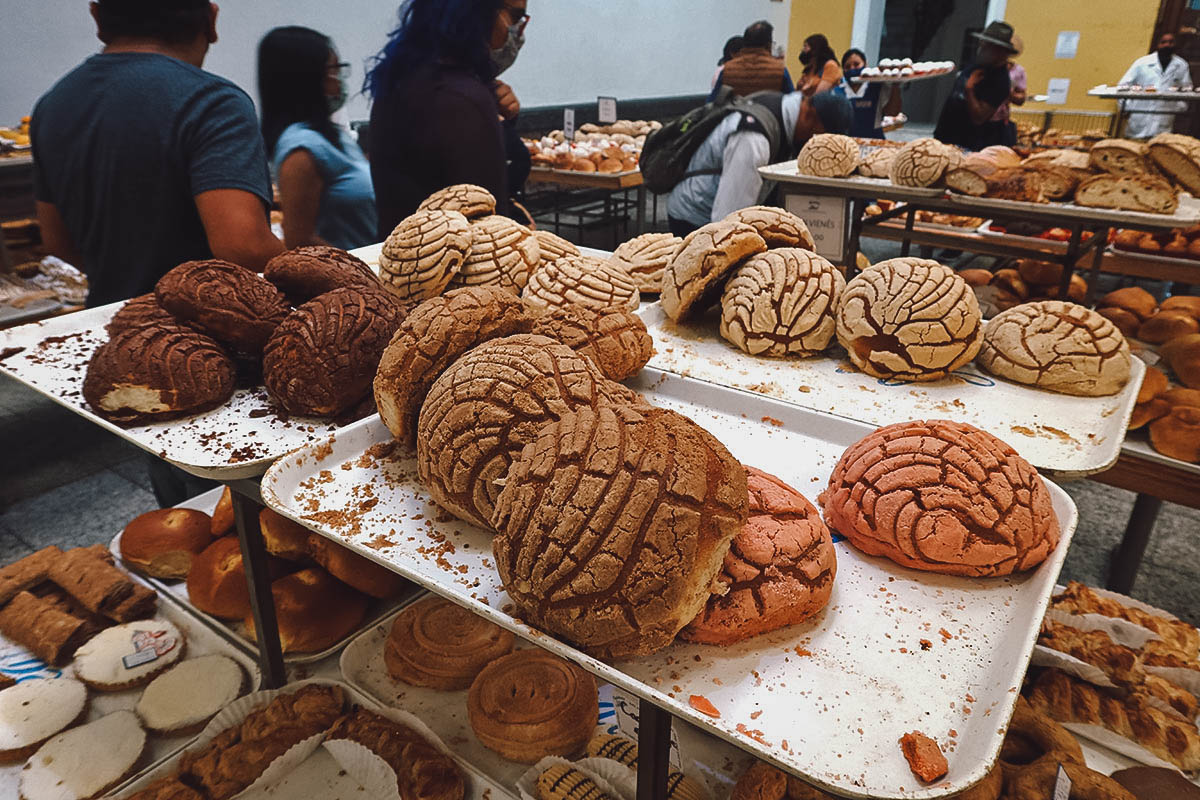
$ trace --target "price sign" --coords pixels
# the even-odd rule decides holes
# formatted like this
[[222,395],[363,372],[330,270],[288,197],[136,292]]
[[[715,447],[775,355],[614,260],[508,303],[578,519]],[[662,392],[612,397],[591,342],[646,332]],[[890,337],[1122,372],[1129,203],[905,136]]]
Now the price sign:
[[567,141],[573,141],[575,132],[575,109],[564,109],[562,129],[564,136]]
[[598,120],[600,124],[608,124],[617,122],[617,101],[615,97],[600,96],[598,99]]
[[847,199],[838,197],[796,194],[790,194],[785,197],[784,206],[786,210],[804,219],[813,237],[817,253],[834,263],[841,263],[844,256],[847,215]]

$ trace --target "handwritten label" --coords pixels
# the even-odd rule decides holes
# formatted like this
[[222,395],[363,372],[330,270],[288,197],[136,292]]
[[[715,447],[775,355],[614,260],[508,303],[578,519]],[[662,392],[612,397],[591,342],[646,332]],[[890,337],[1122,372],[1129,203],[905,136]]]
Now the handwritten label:
[[1052,800],[1069,800],[1072,783],[1063,766],[1060,763],[1053,794]]
[[784,203],[785,209],[804,219],[814,240],[817,253],[835,263],[840,263],[844,257],[847,214],[847,199],[838,197],[796,194],[788,194]]
[[567,141],[573,141],[575,132],[575,110],[569,108],[563,110],[563,121],[562,128],[564,136]]
[[599,96],[597,102],[598,118],[599,124],[608,124],[617,122],[617,101],[615,97]]

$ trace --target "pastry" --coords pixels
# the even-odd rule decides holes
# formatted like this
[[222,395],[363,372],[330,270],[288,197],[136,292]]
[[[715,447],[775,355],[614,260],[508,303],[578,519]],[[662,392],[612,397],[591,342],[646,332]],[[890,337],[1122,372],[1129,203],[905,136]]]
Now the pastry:
[[194,323],[210,336],[233,349],[252,355],[259,354],[274,330],[290,311],[283,295],[275,286],[257,274],[230,262],[213,259],[204,261],[188,261],[170,270],[156,284],[155,293],[159,303],[168,311],[183,321]]
[[784,800],[789,797],[788,786],[788,779],[785,773],[764,762],[755,760],[739,777],[731,793],[730,800]]
[[1099,315],[1109,320],[1121,333],[1126,339],[1135,338],[1141,323],[1136,315],[1124,309],[1115,307],[1103,307],[1096,310]]
[[846,450],[831,474],[828,489],[820,497],[828,526],[867,554],[887,557],[909,568],[962,576],[997,576],[1030,569],[1042,562],[1056,547],[1061,531],[1047,490],[1039,473],[1006,444],[990,434],[966,424],[949,421],[914,421],[881,427]]
[[1100,174],[1087,179],[1078,185],[1075,195],[1076,204],[1083,206],[1162,214],[1174,214],[1178,204],[1177,192],[1165,179],[1148,174],[1113,175],[1109,174]]
[[1142,684],[1146,676],[1140,657],[1134,649],[1114,642],[1107,632],[1100,630],[1083,630],[1044,619],[1038,639],[1038,644],[1071,656],[1100,670],[1110,681],[1119,686],[1134,687]]
[[540,258],[543,263],[556,260],[566,256],[578,256],[582,254],[577,246],[565,239],[549,231],[539,229],[534,231],[534,235],[538,241]]
[[1181,311],[1188,314],[1197,319],[1200,319],[1200,296],[1177,295],[1166,298],[1158,308],[1162,311]]
[[836,309],[845,285],[842,275],[829,261],[809,251],[795,248],[779,248],[752,257],[739,266],[726,285],[721,300],[720,335],[748,354],[778,357],[815,355],[826,349],[834,335]]
[[1200,407],[1190,406],[1178,406],[1173,408],[1165,415],[1151,422],[1149,427],[1151,444],[1159,452],[1169,457],[1192,463],[1200,463]]
[[[586,756],[594,758],[604,758],[616,761],[636,771],[638,763],[638,745],[634,740],[621,735],[615,735],[604,733],[595,733],[586,745]],[[665,800],[708,800],[707,792],[698,782],[675,769],[670,769],[668,773]]]
[[43,744],[26,763],[20,774],[20,800],[86,800],[99,797],[122,782],[134,772],[146,746],[146,734],[132,711],[121,710],[56,735]]
[[1125,310],[1136,316],[1139,322],[1148,318],[1154,313],[1158,306],[1157,298],[1141,287],[1132,286],[1112,291],[1100,298],[1097,304],[1097,308],[1106,308],[1113,307]]
[[459,211],[426,209],[420,210],[404,219],[398,224],[384,242],[379,260],[380,274],[386,289],[402,302],[421,301],[440,295],[459,272],[471,250],[473,237],[471,223]]
[[63,611],[50,602],[21,590],[0,611],[0,633],[10,641],[20,644],[48,665],[61,666],[72,656],[77,649],[94,631],[92,624]]
[[947,187],[957,192],[971,196],[995,198],[1029,202],[1045,202],[1046,198],[1042,186],[1046,174],[1039,170],[1013,169],[996,170],[985,175],[975,168],[965,166],[945,172],[945,182]]
[[182,656],[186,645],[184,635],[171,623],[161,618],[113,626],[103,631],[90,639],[75,652],[73,666],[76,678],[93,690],[104,692],[122,691],[143,686],[176,663]]
[[113,566],[105,548],[99,548],[105,557],[101,557],[93,548],[74,548],[66,551],[50,565],[49,577],[88,611],[111,617],[112,612],[133,594],[135,585],[128,575]]
[[976,287],[990,285],[993,279],[993,274],[990,270],[974,268],[963,269],[958,271],[959,276],[963,278],[969,286]]
[[[335,645],[358,627],[366,615],[368,600],[366,596],[335,579],[323,570],[314,566],[275,580],[271,585],[278,625],[280,642],[284,653],[300,652],[305,653],[319,652]],[[252,639],[256,636],[254,616],[248,613],[244,620],[248,636]]]
[[417,462],[419,478],[437,504],[455,516],[486,530],[505,475],[521,449],[535,439],[540,428],[572,410],[605,402],[635,402],[633,392],[605,378],[591,360],[546,337],[527,334],[490,340],[456,361],[435,381],[422,405],[417,427]]
[[799,248],[810,251],[815,249],[815,244],[807,225],[802,218],[781,208],[769,206],[751,206],[731,213],[724,219],[749,225],[757,231],[769,248]]
[[410,585],[406,579],[386,567],[367,558],[327,538],[312,533],[309,540],[309,555],[319,565],[341,582],[371,597],[379,599],[386,599],[398,596],[405,586]]
[[485,746],[511,761],[532,764],[549,755],[572,756],[583,749],[597,723],[598,715],[597,687],[593,677],[576,665],[542,650],[534,648],[516,651],[493,661],[478,674],[470,686],[467,702],[469,719],[473,732]]
[[540,253],[538,241],[531,230],[506,217],[492,214],[471,222],[471,249],[459,272],[451,280],[451,287],[465,286],[495,285],[519,295],[540,262]]
[[131,794],[126,795],[122,800],[207,800],[206,796],[185,784],[172,774],[153,782],[144,788]]
[[1144,665],[1154,667],[1166,667],[1191,670],[1200,673],[1200,658],[1198,658],[1195,650],[1182,651],[1174,644],[1168,641],[1150,640],[1141,648]]
[[495,214],[496,201],[491,192],[481,186],[470,184],[456,184],[437,191],[430,195],[418,206],[419,210],[433,209],[457,211],[469,219],[475,219]]
[[114,314],[105,327],[106,332],[110,338],[125,330],[158,324],[171,326],[182,325],[172,314],[160,306],[154,293],[148,293],[129,300]]
[[1002,744],[998,763],[1005,778],[1009,779],[1026,767],[1044,758],[1058,762],[1085,764],[1081,747],[1075,737],[1060,724],[1046,715],[1034,710],[1023,697],[1018,696],[1013,716],[1010,721]]
[[353,287],[369,289],[376,289],[380,287],[379,279],[366,263],[344,250],[329,246],[304,246],[287,251],[272,258],[263,269],[263,277],[273,284],[297,305],[307,302],[320,295],[338,288]]
[[995,271],[991,285],[1004,290],[1023,301],[1029,299],[1032,293],[1028,284],[1017,269],[1007,268]]
[[543,313],[552,309],[572,305],[578,305],[597,310],[618,309],[636,311],[640,303],[639,291],[631,275],[614,262],[588,256],[568,256],[553,262],[543,263],[531,274],[520,296],[534,313]]
[[684,240],[669,233],[644,233],[618,246],[611,258],[632,277],[640,293],[657,293],[661,291],[663,272]]
[[1113,598],[1099,594],[1088,586],[1071,580],[1064,591],[1052,598],[1051,608],[1065,613],[1078,614],[1094,614],[1126,620],[1158,634],[1164,642],[1181,652],[1195,654],[1200,651],[1200,630],[1185,622],[1179,620],[1151,614],[1135,606],[1124,604]]
[[214,539],[224,535],[234,530],[235,524],[232,502],[232,494],[229,487],[225,486],[212,514],[211,525],[211,532]]
[[310,542],[316,536],[305,527],[267,507],[263,507],[259,513],[259,525],[265,549],[268,554],[291,561],[303,561],[310,557]]
[[740,263],[749,257],[767,250],[766,242],[753,226],[743,223],[725,220],[700,227],[688,235],[664,271],[660,299],[664,311],[671,320],[679,322],[702,313],[718,299],[725,282]]
[[602,791],[592,779],[577,769],[565,764],[555,763],[550,765],[538,776],[537,783],[538,800],[615,800]]
[[1200,140],[1190,136],[1174,133],[1160,133],[1149,140],[1147,150],[1150,159],[1158,169],[1193,195],[1200,195]]
[[1137,333],[1137,338],[1152,344],[1162,344],[1172,339],[1191,334],[1200,333],[1200,322],[1193,315],[1181,309],[1165,310],[1161,308],[1140,324]]
[[1172,800],[1198,800],[1200,796],[1200,788],[1175,770],[1164,767],[1136,766],[1114,771],[1109,777],[1130,792],[1136,800],[1158,800],[1162,798],[1172,798]]
[[1048,285],[1058,286],[1061,282],[1063,267],[1058,263],[1027,258],[1017,260],[1017,270],[1021,277],[1029,284]]
[[122,533],[120,543],[120,556],[125,563],[144,574],[167,580],[180,580],[186,578],[194,556],[203,550],[212,540],[212,521],[209,515],[201,511],[181,508],[166,508],[143,513],[127,524]]
[[209,654],[182,661],[156,677],[147,685],[136,705],[136,713],[147,730],[159,735],[178,736],[199,731],[212,716],[240,696],[244,683],[244,675],[238,663],[227,656],[219,654]]
[[1048,300],[1018,305],[1001,313],[988,322],[977,362],[987,371],[1013,381],[1065,394],[1087,396],[1105,396],[1117,393],[1130,379],[1131,357],[1126,339],[1108,319],[1082,306],[1057,300]]
[[395,619],[385,644],[384,659],[389,674],[394,679],[408,684],[443,690],[466,689],[485,666],[512,651],[515,639],[513,634],[458,605],[439,597],[430,596],[406,607]]
[[1161,398],[1153,398],[1147,401],[1137,403],[1131,414],[1127,430],[1136,430],[1141,428],[1153,421],[1167,415],[1171,410],[1171,405],[1165,400]]
[[1174,338],[1160,347],[1160,354],[1169,366],[1181,384],[1190,388],[1200,388],[1200,334],[1191,334]]
[[1095,143],[1090,150],[1089,163],[1091,167],[1113,175],[1142,175],[1150,172],[1146,144],[1125,139],[1105,139]]
[[396,439],[407,446],[414,446],[419,411],[429,389],[445,369],[466,352],[490,339],[528,332],[532,325],[532,319],[517,295],[499,288],[479,286],[456,289],[419,305],[402,323],[381,357],[373,385],[376,404],[381,418]]
[[[243,566],[241,549],[236,536],[226,536],[217,539],[193,559],[192,567],[188,574],[186,584],[190,602],[204,612],[223,619],[240,619],[250,613],[250,601],[247,580]],[[271,575],[277,575],[282,571],[281,562],[275,559],[268,559],[268,570]]]
[[403,319],[400,308],[387,300],[381,293],[344,288],[328,292],[301,306],[280,324],[266,345],[263,356],[263,378],[270,396],[290,413],[303,415],[336,416],[350,410],[369,394],[381,355]]
[[900,740],[902,752],[912,771],[920,780],[928,783],[943,777],[948,771],[948,764],[937,743],[933,739],[918,731],[913,731],[903,735]]
[[0,606],[4,605],[18,593],[33,588],[48,579],[51,566],[62,554],[62,550],[53,544],[4,566],[0,567]]
[[95,412],[111,421],[126,424],[143,423],[203,412],[219,406],[230,398],[234,390],[235,364],[210,337],[177,325],[149,325],[121,331],[95,351],[88,364],[83,386],[83,397]]
[[552,310],[536,319],[531,332],[556,340],[590,359],[607,378],[616,381],[625,380],[638,372],[649,360],[654,352],[652,339],[642,319],[635,313],[622,309],[597,310],[573,303]]
[[1143,679],[1139,689],[1148,695],[1157,698],[1171,707],[1182,715],[1184,719],[1195,720],[1200,716],[1200,699],[1189,691],[1155,674],[1146,674]]
[[888,178],[891,170],[892,163],[898,153],[898,148],[888,147],[882,147],[869,151],[863,155],[857,168],[857,173],[865,177],[884,179]]
[[921,187],[933,186],[939,183],[952,162],[951,148],[932,138],[920,138],[904,144],[892,159],[889,169],[888,177],[892,183],[900,186]]
[[1144,403],[1162,394],[1168,390],[1169,384],[1166,374],[1161,369],[1151,366],[1147,366],[1136,399],[1138,403]]
[[1060,764],[1047,760],[1030,766],[1015,774],[1007,786],[1007,797],[1011,800],[1041,800],[1054,797],[1060,769],[1070,781],[1069,797],[1081,800],[1138,800],[1114,780],[1079,763],[1068,763]]
[[731,541],[747,518],[748,500],[745,470],[718,441],[688,418],[667,410],[610,405],[582,407],[553,424],[544,425],[509,470],[492,521],[498,533],[492,547],[501,580],[524,620],[567,639],[599,658],[619,659],[661,651],[704,608]]
[[466,784],[462,771],[452,757],[439,750],[413,729],[366,709],[361,708],[338,720],[326,736],[325,742],[347,740],[355,742],[378,756],[394,772],[397,796],[406,800],[463,800]]
[[802,147],[797,160],[797,169],[800,174],[821,177],[839,178],[851,175],[859,164],[859,145],[849,136],[833,133],[821,133],[813,136]]
[[857,367],[871,376],[916,381],[936,380],[971,362],[982,344],[983,330],[978,302],[972,289],[952,270],[936,262],[917,259],[893,259],[876,264],[847,283],[837,310],[836,336]]
[[87,707],[87,690],[83,683],[69,678],[30,678],[0,691],[0,765],[26,760],[48,739],[82,718]]

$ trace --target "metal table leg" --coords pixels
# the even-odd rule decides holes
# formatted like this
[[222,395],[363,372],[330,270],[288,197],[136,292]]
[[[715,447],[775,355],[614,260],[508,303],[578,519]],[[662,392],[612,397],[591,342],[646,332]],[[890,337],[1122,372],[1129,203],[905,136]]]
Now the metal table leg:
[[643,234],[647,231],[646,222],[646,191],[644,185],[639,185],[636,190],[636,200],[637,204],[635,236]]
[[1109,231],[1108,226],[1094,231],[1092,261],[1090,266],[1087,291],[1084,302],[1084,306],[1091,307],[1093,303],[1100,274],[1104,253],[1107,248],[1107,242]]
[[258,521],[261,504],[231,486],[231,496],[236,528],[241,548],[255,626],[264,688],[270,689],[279,688],[287,682],[267,564],[267,555]]
[[916,208],[910,205],[909,209],[905,217],[905,236],[902,242],[901,253],[901,257],[908,257],[911,250],[911,237],[913,230],[915,219]]
[[665,710],[642,698],[639,703],[637,788],[637,800],[664,800],[667,795],[667,783],[671,738],[671,714]]
[[1072,228],[1071,235],[1066,252],[1060,262],[1063,267],[1060,283],[1059,298],[1066,299],[1071,277],[1079,257],[1082,238],[1083,227],[1081,223]]
[[1131,591],[1163,501],[1155,496],[1138,493],[1121,542],[1111,557],[1109,575],[1106,585],[1107,589],[1125,594]]

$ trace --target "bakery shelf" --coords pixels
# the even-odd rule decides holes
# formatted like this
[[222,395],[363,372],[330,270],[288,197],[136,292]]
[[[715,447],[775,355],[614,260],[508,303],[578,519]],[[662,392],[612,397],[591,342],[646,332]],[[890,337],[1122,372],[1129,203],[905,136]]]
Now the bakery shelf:
[[900,200],[908,200],[938,198],[945,195],[946,190],[939,187],[910,187],[898,186],[885,178],[872,178],[856,175],[843,178],[820,177],[800,174],[795,160],[759,168],[759,171],[765,179],[841,190],[849,196],[854,196]]
[[[278,461],[263,478],[262,497],[272,508],[585,668],[606,681],[756,755],[841,795],[856,797],[935,798],[960,790],[981,779],[995,758],[1036,638],[1037,630],[1078,519],[1072,501],[1059,487],[1047,484],[1064,534],[1056,551],[1035,571],[1014,577],[971,580],[911,571],[837,543],[839,570],[830,604],[815,620],[723,648],[678,643],[653,656],[607,665],[517,620],[493,566],[490,534],[450,518],[430,501],[417,479],[415,459],[399,451],[381,421],[369,418]],[[872,426],[648,368],[630,383],[653,403],[687,414],[729,446],[734,456],[777,475],[815,499],[844,448],[872,430]],[[902,757],[897,739],[915,727],[945,743],[951,766],[948,778],[933,786],[918,786]],[[704,697],[720,711],[719,719],[703,715],[688,702],[692,695]]]

